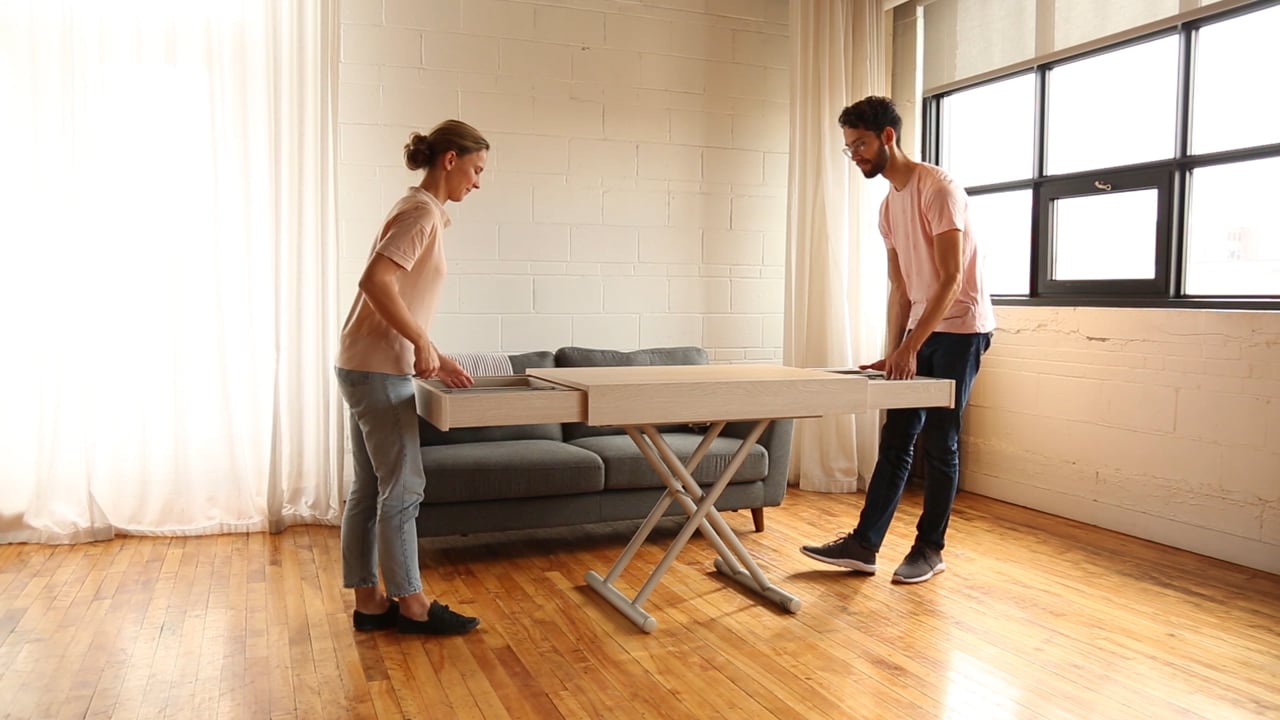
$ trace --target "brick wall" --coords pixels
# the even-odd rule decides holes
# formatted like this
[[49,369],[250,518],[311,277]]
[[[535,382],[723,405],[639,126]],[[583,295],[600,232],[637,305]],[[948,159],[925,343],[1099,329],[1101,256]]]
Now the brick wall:
[[494,143],[480,191],[448,209],[455,223],[446,236],[451,275],[431,334],[447,350],[527,350],[573,344],[620,348],[675,344],[703,345],[716,360],[781,360],[788,140],[787,1],[783,0],[541,0],[343,0],[341,10],[339,209],[343,305],[349,302],[375,232],[388,208],[418,177],[403,168],[400,149],[412,130],[425,131],[440,120],[456,116],[478,127]]
[[1280,312],[1000,307],[997,313],[1001,327],[986,358],[965,419],[962,481],[964,489],[1275,573],[1280,573]]

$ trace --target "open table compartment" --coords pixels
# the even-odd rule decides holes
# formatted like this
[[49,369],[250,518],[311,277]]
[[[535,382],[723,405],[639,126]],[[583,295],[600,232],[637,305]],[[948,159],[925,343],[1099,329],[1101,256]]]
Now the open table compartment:
[[531,376],[511,375],[479,377],[471,388],[459,389],[448,388],[439,381],[415,378],[414,387],[418,414],[443,431],[458,428],[586,421],[587,396],[585,392]]
[[857,368],[823,368],[822,371],[850,378],[863,378],[868,381],[867,390],[868,394],[867,405],[869,410],[940,407],[955,407],[955,384],[954,380],[919,376],[906,380],[888,380],[881,371],[862,370]]

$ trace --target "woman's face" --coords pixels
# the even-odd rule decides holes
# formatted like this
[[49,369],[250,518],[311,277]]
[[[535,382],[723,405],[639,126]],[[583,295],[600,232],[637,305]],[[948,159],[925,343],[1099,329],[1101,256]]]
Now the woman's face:
[[480,189],[480,176],[483,172],[487,158],[487,150],[482,150],[464,155],[458,155],[451,153],[445,162],[446,184],[449,200],[460,203],[472,190]]

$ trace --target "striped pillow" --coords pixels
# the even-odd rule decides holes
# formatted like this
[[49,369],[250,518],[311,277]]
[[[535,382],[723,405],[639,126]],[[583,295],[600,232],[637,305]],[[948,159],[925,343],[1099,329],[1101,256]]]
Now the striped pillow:
[[491,352],[463,352],[461,353],[451,353],[447,355],[457,362],[473,377],[503,375],[514,375],[512,364],[509,356],[503,353]]

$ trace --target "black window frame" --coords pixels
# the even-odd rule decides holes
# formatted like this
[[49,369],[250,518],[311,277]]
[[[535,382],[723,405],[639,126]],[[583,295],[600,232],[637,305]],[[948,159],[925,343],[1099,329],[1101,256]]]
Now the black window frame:
[[[942,104],[947,96],[1034,72],[1034,145],[1031,177],[965,188],[970,196],[1027,189],[1031,190],[1029,292],[1026,296],[1006,295],[992,296],[996,305],[1013,305],[1196,308],[1280,310],[1280,287],[1274,295],[1204,296],[1185,293],[1187,226],[1191,172],[1199,168],[1244,161],[1280,157],[1280,143],[1192,155],[1189,151],[1196,32],[1202,27],[1278,5],[1280,0],[1261,0],[1071,56],[1049,61],[922,98],[923,156],[928,163],[939,163],[942,145]],[[1056,67],[1172,35],[1179,37],[1176,136],[1174,153],[1167,159],[1046,176],[1048,84],[1049,73]],[[1158,189],[1154,277],[1150,279],[1110,280],[1056,280],[1051,277],[1053,200],[1102,193],[1108,184],[1113,192],[1142,188]]]
[[[1161,240],[1171,235],[1171,211],[1174,178],[1171,173],[1151,170],[1124,170],[1113,173],[1094,173],[1086,177],[1075,176],[1064,179],[1049,180],[1040,185],[1035,196],[1036,207],[1047,209],[1037,213],[1037,237],[1046,239],[1037,252],[1035,286],[1042,297],[1070,297],[1079,296],[1112,297],[1136,295],[1160,295],[1170,286],[1171,266],[1170,244]],[[1083,198],[1150,189],[1157,190],[1157,216],[1154,233],[1150,239],[1153,249],[1153,271],[1151,279],[1109,279],[1069,280],[1055,279],[1052,274],[1054,244],[1048,241],[1055,218],[1053,200]]]

